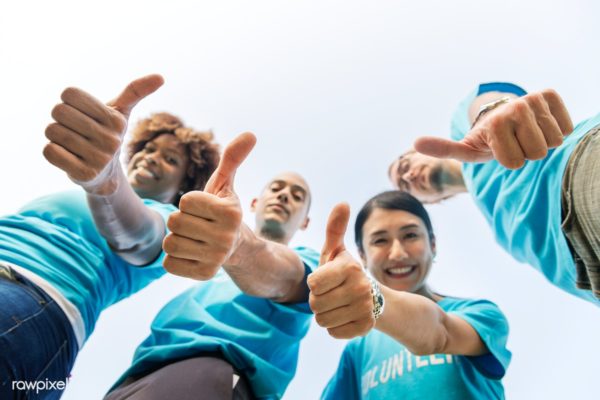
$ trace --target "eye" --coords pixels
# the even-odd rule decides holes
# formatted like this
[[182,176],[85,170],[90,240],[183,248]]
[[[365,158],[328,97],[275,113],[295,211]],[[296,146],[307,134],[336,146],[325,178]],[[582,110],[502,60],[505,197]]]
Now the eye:
[[178,160],[176,158],[169,156],[167,156],[166,159],[167,163],[171,165],[177,166],[178,164]]
[[300,202],[304,201],[304,195],[303,195],[300,193],[294,193],[293,196],[294,200],[298,202]]
[[419,237],[419,234],[415,232],[409,232],[403,237],[406,239],[414,239]]
[[388,240],[385,238],[378,238],[371,241],[372,246],[373,245],[382,245],[387,244]]

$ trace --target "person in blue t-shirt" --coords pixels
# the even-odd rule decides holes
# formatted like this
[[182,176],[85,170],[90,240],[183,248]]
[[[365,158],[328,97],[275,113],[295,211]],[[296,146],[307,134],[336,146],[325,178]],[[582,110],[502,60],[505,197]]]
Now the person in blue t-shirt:
[[322,399],[418,399],[441,398],[452,400],[505,398],[501,380],[510,362],[511,354],[506,348],[509,328],[506,318],[495,304],[486,300],[466,299],[435,293],[426,282],[436,253],[436,240],[427,211],[418,200],[406,192],[388,190],[371,198],[358,213],[355,224],[355,240],[362,262],[371,278],[343,246],[344,235],[349,218],[349,207],[345,204],[336,205],[329,219],[325,244],[321,254],[320,267],[307,279],[310,290],[310,305],[315,315],[316,322],[336,338],[354,338],[346,346],[335,374],[322,393]]
[[296,232],[307,227],[311,195],[308,184],[300,175],[291,172],[279,174],[267,184],[260,196],[252,201],[251,206],[256,215],[254,231],[241,222],[241,208],[233,189],[234,167],[226,149],[219,166],[203,192],[191,192],[182,198],[180,210],[171,216],[168,224],[171,232],[165,240],[166,268],[181,275],[207,280],[178,295],[161,309],[153,321],[150,334],[137,348],[131,365],[106,396],[105,400],[140,399],[147,400],[173,398],[181,400],[202,398],[209,399],[280,399],[294,375],[298,358],[299,342],[307,333],[312,315],[307,303],[308,291],[305,278],[317,265],[318,253],[305,247],[288,248],[288,244]]
[[164,274],[161,244],[166,232],[166,222],[184,192],[203,188],[218,164],[219,152],[211,132],[198,132],[184,126],[178,118],[166,113],[159,113],[139,122],[133,130],[128,152],[127,176],[123,173],[118,156],[130,111],[137,102],[158,88],[163,82],[160,76],[152,75],[134,81],[113,101],[105,105],[80,89],[68,88],[62,94],[62,102],[51,112],[56,122],[49,125],[45,133],[50,142],[43,151],[48,161],[65,171],[83,190],[48,195],[25,205],[16,214],[0,216],[0,399],[50,399],[60,397],[78,352],[92,332],[102,310],[141,289]]
[[409,192],[424,202],[434,203],[462,192],[469,192],[494,231],[499,244],[519,261],[530,264],[544,275],[551,283],[565,291],[600,306],[600,215],[595,204],[600,195],[600,134],[600,114],[581,122],[574,129],[567,110],[558,94],[553,89],[527,94],[521,87],[508,83],[489,83],[481,85],[462,102],[455,114],[452,123],[452,141],[435,137],[422,137],[415,142],[415,150],[408,151],[392,163],[388,174],[396,187]]

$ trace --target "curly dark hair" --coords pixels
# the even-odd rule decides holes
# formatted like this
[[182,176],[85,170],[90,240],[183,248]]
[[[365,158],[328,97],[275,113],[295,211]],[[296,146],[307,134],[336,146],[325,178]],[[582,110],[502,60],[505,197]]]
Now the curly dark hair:
[[130,133],[131,137],[127,147],[127,161],[144,148],[147,143],[162,134],[173,134],[185,145],[190,162],[187,169],[185,177],[173,202],[177,207],[182,194],[192,190],[203,190],[208,180],[218,165],[220,158],[219,145],[213,141],[215,135],[210,131],[196,131],[192,128],[186,127],[181,119],[171,114],[163,112],[153,114],[148,118],[140,120]]

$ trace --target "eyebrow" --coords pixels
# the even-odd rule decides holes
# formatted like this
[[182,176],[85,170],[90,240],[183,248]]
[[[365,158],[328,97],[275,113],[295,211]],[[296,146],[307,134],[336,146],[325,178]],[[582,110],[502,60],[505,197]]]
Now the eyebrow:
[[[402,226],[398,229],[401,231],[407,230],[417,228],[421,227],[417,224],[413,223]],[[381,229],[370,234],[368,235],[370,236],[374,236],[387,233],[389,231]]]
[[301,186],[296,184],[290,184],[286,181],[284,180],[275,180],[271,182],[269,186],[276,184],[282,185],[284,187],[289,185],[291,187],[291,191],[301,192],[306,198],[308,191],[307,190]]

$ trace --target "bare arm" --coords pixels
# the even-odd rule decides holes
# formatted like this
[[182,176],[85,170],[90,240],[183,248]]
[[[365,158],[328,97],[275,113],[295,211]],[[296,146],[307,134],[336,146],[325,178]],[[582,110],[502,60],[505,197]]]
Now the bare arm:
[[278,302],[293,302],[306,301],[308,297],[308,286],[306,285],[304,264],[298,255],[287,246],[261,238],[255,235],[249,227],[242,225],[239,244],[237,250],[227,261],[223,267],[242,291],[253,296],[268,298]]
[[435,302],[421,295],[396,291],[380,285],[381,290],[386,302],[384,312],[377,321],[375,327],[403,344],[408,350],[417,355],[444,354],[455,354],[473,356],[485,354],[488,350],[476,331],[470,324],[458,316],[444,312]]

